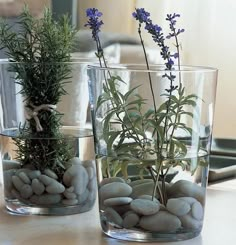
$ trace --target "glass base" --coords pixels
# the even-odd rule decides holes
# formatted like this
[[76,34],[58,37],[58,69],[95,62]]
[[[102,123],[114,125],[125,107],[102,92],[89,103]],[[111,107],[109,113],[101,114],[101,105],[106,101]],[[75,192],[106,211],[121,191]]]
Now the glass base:
[[171,232],[166,233],[142,231],[137,229],[129,229],[119,228],[110,223],[105,221],[101,221],[102,228],[104,233],[110,237],[113,238],[121,240],[129,241],[146,242],[166,242],[181,241],[191,239],[197,237],[201,232],[201,228],[200,230],[188,231],[179,231],[171,233]]
[[7,211],[9,214],[18,215],[43,215],[54,216],[52,215],[58,216],[69,215],[81,213],[86,212],[92,209],[93,205],[94,207],[95,199],[90,205],[86,204],[80,205],[60,206],[53,206],[49,207],[41,206],[33,206],[23,204],[18,201],[5,201],[5,207]]

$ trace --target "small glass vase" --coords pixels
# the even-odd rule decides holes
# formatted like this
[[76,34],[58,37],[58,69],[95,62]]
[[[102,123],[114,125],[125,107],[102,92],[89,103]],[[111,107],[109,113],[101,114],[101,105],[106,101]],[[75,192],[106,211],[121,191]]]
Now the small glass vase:
[[[49,215],[66,215],[89,211],[94,206],[97,190],[94,154],[90,149],[93,138],[92,129],[86,128],[86,124],[89,93],[88,95],[87,66],[92,61],[88,59],[74,59],[73,62],[63,63],[13,63],[6,61],[0,61],[0,85],[1,97],[0,101],[1,115],[0,131],[3,177],[3,184],[6,208],[10,213],[28,215],[26,214]],[[58,73],[67,70],[67,75],[61,80],[56,83]],[[31,91],[36,88],[33,92],[35,96],[31,96]],[[60,82],[63,86],[58,88]]]
[[90,98],[92,112],[98,182],[99,207],[101,226],[104,233],[114,238],[125,240],[146,242],[151,241],[173,241],[189,239],[198,236],[202,230],[208,175],[209,157],[217,76],[217,70],[212,68],[184,66],[168,70],[164,66],[152,65],[148,71],[144,65],[133,65],[119,65],[107,68],[102,68],[95,66],[89,66]]

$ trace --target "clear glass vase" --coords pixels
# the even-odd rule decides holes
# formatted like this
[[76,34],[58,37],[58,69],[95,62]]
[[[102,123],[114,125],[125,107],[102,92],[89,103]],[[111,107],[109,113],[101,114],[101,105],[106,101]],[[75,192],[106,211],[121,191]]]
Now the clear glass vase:
[[172,70],[168,70],[163,66],[152,65],[148,71],[145,65],[129,65],[119,65],[108,68],[102,68],[95,66],[89,66],[90,95],[95,143],[100,219],[103,232],[109,236],[123,240],[140,241],[172,241],[190,239],[200,234],[203,224],[206,190],[208,175],[209,157],[215,99],[217,75],[217,69],[202,67],[176,67]]
[[[4,194],[6,207],[9,212],[19,214],[62,215],[80,213],[90,210],[94,205],[97,191],[96,182],[96,173],[93,148],[93,140],[92,129],[86,126],[89,93],[88,86],[87,65],[92,61],[87,59],[76,59],[69,63],[13,63],[6,61],[0,61],[0,106],[1,110],[0,133]],[[62,79],[58,79],[62,73],[66,75]]]

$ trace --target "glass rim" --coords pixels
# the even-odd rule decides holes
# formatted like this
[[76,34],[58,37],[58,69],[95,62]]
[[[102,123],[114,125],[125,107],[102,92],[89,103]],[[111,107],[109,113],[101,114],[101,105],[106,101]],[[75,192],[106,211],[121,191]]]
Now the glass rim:
[[152,73],[161,72],[207,72],[217,72],[218,70],[217,68],[205,66],[184,65],[180,65],[180,70],[178,65],[176,65],[172,66],[176,69],[170,70],[166,70],[166,66],[162,64],[150,64],[149,67],[151,69],[147,69],[147,65],[143,63],[141,64],[132,63],[128,64],[110,64],[110,65],[106,67],[102,67],[98,64],[95,65],[93,64],[88,65],[88,69],[95,69],[103,71],[121,71],[142,72],[148,72]]
[[[93,64],[98,64],[97,58],[95,63],[95,58],[93,58],[87,57],[89,58],[83,57],[75,57],[71,56],[71,61],[67,61],[47,62],[43,62],[45,64],[49,64],[47,65],[54,64],[88,64],[86,65]],[[40,64],[41,62],[29,62],[21,61],[23,62],[17,61],[11,61],[11,60],[6,58],[2,58],[1,60],[0,58],[0,65],[15,64]]]

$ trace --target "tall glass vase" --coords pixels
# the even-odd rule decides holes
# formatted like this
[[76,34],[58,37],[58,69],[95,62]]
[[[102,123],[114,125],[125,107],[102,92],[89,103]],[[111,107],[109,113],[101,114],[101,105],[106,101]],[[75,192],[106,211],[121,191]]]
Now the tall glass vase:
[[[56,215],[63,215],[79,213],[90,210],[94,204],[97,192],[94,156],[87,142],[92,141],[92,129],[86,128],[86,124],[89,94],[88,87],[87,65],[92,60],[81,60],[77,59],[72,62],[66,63],[14,63],[6,61],[0,61],[0,73],[1,97],[0,102],[1,112],[0,135],[3,173],[3,185],[5,200],[5,206],[10,213],[23,214]],[[59,80],[60,72],[64,72],[66,76]]]
[[183,240],[195,237],[201,232],[203,224],[209,161],[210,144],[211,140],[217,76],[217,69],[202,67],[176,67],[172,70],[168,70],[163,66],[151,66],[148,71],[144,65],[120,65],[107,68],[102,68],[95,66],[89,66],[90,96],[94,133],[98,182],[99,208],[102,231],[109,236],[123,240],[140,241],[170,241]]

